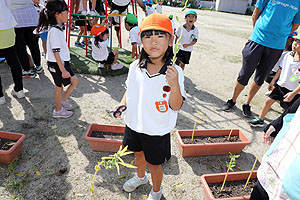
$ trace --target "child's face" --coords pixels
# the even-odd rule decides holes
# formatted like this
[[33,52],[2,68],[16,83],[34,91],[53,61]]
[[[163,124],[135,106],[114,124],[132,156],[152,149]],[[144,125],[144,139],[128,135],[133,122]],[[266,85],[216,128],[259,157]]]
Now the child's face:
[[65,23],[67,22],[68,18],[68,11],[64,11],[60,13],[57,13],[55,14],[58,24]]
[[130,31],[130,27],[127,22],[126,24],[125,22],[125,29],[128,31]]
[[148,54],[151,59],[162,59],[165,54],[166,50],[167,52],[168,46],[172,46],[172,40],[168,34],[166,33],[156,33],[155,35],[155,31],[152,31],[152,35],[151,33],[144,36],[141,41],[143,45],[143,48],[147,54]]
[[109,35],[108,34],[104,34],[101,38],[103,41],[104,39],[104,41],[108,39]]
[[300,40],[299,39],[295,39],[292,45],[292,51],[299,53],[300,53]]
[[192,25],[196,22],[197,18],[196,16],[192,14],[188,14],[185,18],[186,23],[190,25]]

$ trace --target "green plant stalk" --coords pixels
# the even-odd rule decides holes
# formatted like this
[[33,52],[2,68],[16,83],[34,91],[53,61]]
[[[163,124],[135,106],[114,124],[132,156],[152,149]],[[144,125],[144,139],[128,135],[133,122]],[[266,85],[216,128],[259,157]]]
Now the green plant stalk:
[[250,173],[248,177],[247,181],[244,187],[245,190],[246,188],[248,183],[252,175],[254,169],[257,161],[258,160],[257,156],[256,159],[254,163]]
[[228,136],[227,140],[229,141],[232,133],[233,131],[233,130],[232,128]]
[[195,121],[193,130],[192,135],[191,141],[193,142],[194,136],[196,125],[197,122]]
[[[224,179],[221,189],[221,192],[224,188],[225,184],[230,168],[229,166],[228,168]],[[231,158],[229,165],[230,167],[231,165],[231,164],[234,159],[235,158]]]

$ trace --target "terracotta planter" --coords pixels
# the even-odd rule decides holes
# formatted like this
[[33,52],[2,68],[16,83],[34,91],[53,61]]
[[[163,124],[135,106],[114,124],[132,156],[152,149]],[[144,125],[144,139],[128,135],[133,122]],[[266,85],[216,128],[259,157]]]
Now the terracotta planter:
[[114,139],[101,138],[91,137],[93,131],[98,131],[116,133],[124,133],[125,131],[125,126],[112,125],[92,124],[91,124],[88,129],[84,138],[84,139],[88,141],[92,150],[95,151],[113,152],[117,152],[119,149],[120,145],[122,145],[122,140]]
[[[250,194],[246,196],[235,197],[229,198],[218,198],[216,199],[213,195],[208,185],[210,183],[222,183],[224,179],[226,173],[218,173],[216,174],[210,174],[202,175],[201,177],[201,181],[203,185],[204,189],[205,197],[207,200],[249,200],[250,198]],[[250,171],[243,171],[241,172],[232,172],[228,173],[228,176],[226,182],[231,181],[245,180],[245,184],[250,173]],[[251,179],[253,179],[257,178],[257,171],[253,171],[252,176],[251,174]]]
[[0,150],[0,163],[9,164],[19,156],[21,155],[22,151],[22,143],[26,136],[26,135],[18,133],[14,133],[10,132],[0,131],[0,138],[3,138],[11,140],[17,140],[17,142],[8,150]]
[[[213,143],[191,144],[184,144],[181,137],[183,136],[187,136],[191,137],[192,135],[193,130],[178,130],[176,133],[178,140],[179,148],[180,152],[183,157],[187,157],[205,155],[212,155],[229,154],[230,151],[233,154],[237,154],[241,152],[244,148],[246,145],[251,143],[249,139],[245,136],[243,132],[238,129],[233,129],[231,136],[238,136],[241,141],[242,142],[233,142],[217,143]],[[194,136],[228,136],[231,130],[232,129],[221,129],[217,130],[195,130]]]

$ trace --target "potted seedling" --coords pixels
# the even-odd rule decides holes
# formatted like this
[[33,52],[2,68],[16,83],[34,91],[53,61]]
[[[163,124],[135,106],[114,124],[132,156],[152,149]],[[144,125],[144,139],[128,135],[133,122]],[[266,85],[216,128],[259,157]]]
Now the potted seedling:
[[0,132],[0,163],[9,164],[19,156],[20,156],[22,152],[22,148],[23,140],[24,140],[26,136],[24,134],[1,131]]
[[254,164],[251,171],[231,172],[234,168],[236,164],[236,159],[239,155],[230,154],[230,162],[226,162],[227,168],[228,168],[226,173],[207,174],[201,176],[201,182],[203,183],[205,198],[208,200],[220,200],[224,199],[229,200],[246,200],[250,199],[250,195],[256,181],[257,173],[254,169],[257,159]]
[[179,149],[180,152],[183,157],[187,157],[205,155],[212,155],[229,154],[230,151],[234,154],[239,154],[243,150],[246,145],[251,143],[250,141],[241,130],[237,129],[219,129],[215,130],[178,130],[176,133],[178,141]]

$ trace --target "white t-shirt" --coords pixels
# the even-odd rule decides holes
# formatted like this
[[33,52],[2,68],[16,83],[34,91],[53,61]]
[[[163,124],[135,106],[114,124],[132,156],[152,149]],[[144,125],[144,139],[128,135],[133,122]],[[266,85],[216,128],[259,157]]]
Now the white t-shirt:
[[281,56],[277,62],[274,66],[272,70],[273,72],[277,72],[279,68],[279,66],[286,53],[291,52],[289,51],[284,50]]
[[8,8],[8,4],[7,6],[6,1],[1,0],[0,3],[0,30],[4,30],[13,28],[13,27],[17,24],[11,12]]
[[139,35],[138,34],[140,30],[141,29],[137,26],[133,27],[129,32],[129,36],[131,44],[136,43],[137,43],[138,46],[142,45],[141,44],[141,39]]
[[98,47],[94,44],[95,38],[92,38],[91,43],[92,41],[92,55],[93,59],[97,61],[101,61],[106,60],[109,54],[108,52],[108,48],[107,48],[109,43],[109,39],[107,38],[105,41],[101,42],[98,43],[99,47]]
[[291,91],[295,90],[299,85],[299,81],[292,82],[290,81],[290,77],[297,71],[300,66],[300,61],[294,61],[293,59],[294,57],[292,52],[290,51],[286,53],[280,64],[280,68],[282,68],[282,70],[280,74],[280,76],[277,83],[279,86],[284,87],[290,90]]
[[155,12],[154,8],[147,5],[145,5],[145,13],[146,17],[154,13],[155,13]]
[[[124,119],[127,126],[133,130],[138,132],[143,133],[154,136],[155,135],[161,136],[167,134],[175,127],[178,113],[178,111],[175,111],[170,108],[169,103],[170,91],[166,93],[163,89],[167,84],[166,76],[163,71],[166,70],[166,65],[162,67],[161,72],[153,75],[149,74],[146,68],[140,68],[138,65],[139,60],[137,60],[131,64],[126,82],[127,89],[126,100],[127,107],[127,111]],[[184,82],[184,77],[182,69],[179,66],[175,66],[178,72],[178,79],[180,87],[181,94],[185,99]]]
[[54,62],[56,62],[56,60],[54,56],[53,50],[57,50],[59,51],[59,55],[62,61],[70,61],[70,52],[66,41],[65,36],[62,29],[61,28],[57,26],[52,26],[48,32],[47,41],[47,52],[46,57],[47,61]]
[[177,34],[175,32],[175,23],[173,19],[171,20],[172,24],[173,34]]
[[162,6],[159,4],[157,4],[155,8],[155,9],[157,13],[161,13],[162,15]]
[[119,6],[125,6],[129,4],[129,0],[112,0],[113,3]]
[[[198,38],[198,31],[197,27],[193,26],[191,30],[187,30],[185,25],[183,25],[183,29],[182,36],[180,44],[181,44],[180,49],[184,51],[187,51],[192,52],[193,48],[193,46],[190,46],[186,48],[183,47],[182,44],[186,44],[190,43],[194,40],[197,40]],[[176,37],[178,37],[179,38],[181,34],[182,26],[179,26],[177,30],[176,31]]]

